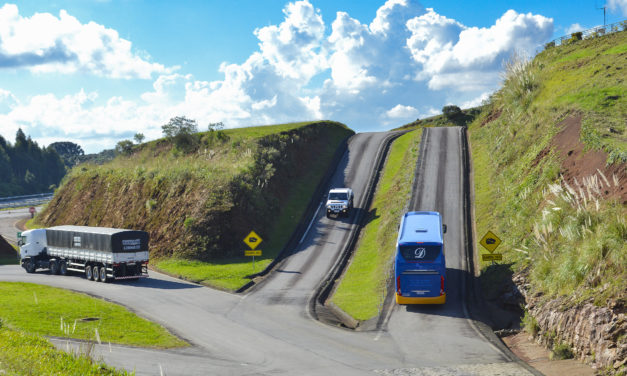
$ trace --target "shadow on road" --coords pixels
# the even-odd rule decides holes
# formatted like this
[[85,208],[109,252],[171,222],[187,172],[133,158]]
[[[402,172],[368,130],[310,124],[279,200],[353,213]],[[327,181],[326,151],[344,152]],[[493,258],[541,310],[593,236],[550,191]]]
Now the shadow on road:
[[[447,268],[447,280],[446,287],[447,297],[445,305],[412,305],[400,306],[399,309],[405,310],[410,313],[434,315],[458,318],[467,318],[467,314],[464,309],[464,299],[467,299],[468,309],[477,312],[485,309],[485,307],[480,307],[477,300],[474,296],[469,299],[461,289],[462,284],[462,280],[465,280],[467,289],[466,293],[470,293],[468,286],[472,286],[480,282],[474,275],[470,275],[468,272],[457,269]],[[495,328],[495,322],[481,314],[473,314],[473,319],[480,321],[487,325],[496,329],[502,328]]]
[[199,285],[183,282],[171,281],[152,278],[142,278],[136,281],[128,280],[123,280],[115,281],[114,283],[122,285],[127,285],[135,287],[146,288],[161,289],[168,290],[183,289],[200,288],[204,287]]

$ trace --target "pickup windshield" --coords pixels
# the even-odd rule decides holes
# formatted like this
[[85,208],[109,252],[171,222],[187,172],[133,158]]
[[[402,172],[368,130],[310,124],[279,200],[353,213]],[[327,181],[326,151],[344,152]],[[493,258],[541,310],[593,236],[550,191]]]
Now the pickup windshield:
[[329,200],[347,200],[347,193],[330,193],[329,196]]

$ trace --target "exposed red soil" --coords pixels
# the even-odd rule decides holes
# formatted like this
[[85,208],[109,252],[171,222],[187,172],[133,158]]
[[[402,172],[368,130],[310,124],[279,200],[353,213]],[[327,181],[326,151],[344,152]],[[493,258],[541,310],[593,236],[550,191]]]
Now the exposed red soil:
[[501,116],[502,112],[502,109],[500,108],[496,109],[495,109],[481,122],[481,126],[485,126],[484,125],[493,121],[497,119]]
[[[608,154],[602,151],[592,150],[584,151],[584,146],[580,139],[582,115],[572,115],[567,117],[557,125],[562,129],[553,139],[550,146],[562,159],[560,172],[564,180],[573,187],[582,187],[585,179],[594,178],[601,194],[604,199],[616,199],[624,205],[627,204],[627,167],[625,163],[615,163],[611,165],[606,165]],[[537,161],[549,152],[544,149],[535,160]]]
[[0,256],[15,256],[15,251],[11,245],[0,235]]

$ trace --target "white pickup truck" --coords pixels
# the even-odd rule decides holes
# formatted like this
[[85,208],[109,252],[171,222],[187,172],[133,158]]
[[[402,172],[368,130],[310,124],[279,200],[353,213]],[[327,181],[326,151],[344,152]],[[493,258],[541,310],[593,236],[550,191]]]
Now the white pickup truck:
[[122,279],[136,279],[148,276],[147,267],[149,259],[149,233],[142,231],[98,227],[76,226],[57,226],[52,228],[30,230],[18,233],[18,244],[20,248],[21,264],[28,274],[35,272],[38,268],[49,269],[50,273],[66,275],[70,271],[82,272],[88,280],[104,282]]
[[349,216],[350,210],[353,208],[354,194],[351,188],[334,188],[329,191],[327,199],[326,206],[326,215],[328,219],[333,215],[339,216],[340,215],[347,217]]

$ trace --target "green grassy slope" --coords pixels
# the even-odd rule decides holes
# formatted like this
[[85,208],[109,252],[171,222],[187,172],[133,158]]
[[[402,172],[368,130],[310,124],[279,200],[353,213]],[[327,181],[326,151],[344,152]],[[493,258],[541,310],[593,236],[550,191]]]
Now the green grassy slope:
[[0,321],[0,374],[15,375],[114,375],[128,375],[127,371],[118,371],[98,361],[94,361],[89,355],[84,353],[76,354],[70,354],[55,348],[53,344],[41,337],[18,330],[3,327]]
[[183,151],[165,138],[136,147],[130,156],[120,156],[105,165],[80,165],[70,172],[46,209],[36,219],[45,226],[71,224],[143,229],[151,233],[151,259],[159,268],[193,280],[231,289],[237,288],[247,282],[252,271],[249,258],[242,257],[244,246],[242,239],[253,229],[264,239],[261,248],[265,255],[258,259],[257,272],[275,258],[299,222],[319,181],[326,171],[341,141],[354,133],[341,123],[321,121],[198,133],[194,135],[192,147]]
[[360,238],[349,266],[331,299],[339,307],[358,320],[367,320],[377,315],[385,298],[390,275],[399,223],[411,192],[411,185],[414,175],[415,168],[403,168],[403,166],[415,166],[417,161],[422,128],[397,138],[391,146],[373,201],[365,219],[367,223],[361,231]]
[[[612,301],[625,301],[627,280],[627,212],[620,186],[625,184],[625,163],[627,159],[627,86],[625,73],[627,56],[627,32],[622,32],[546,49],[529,63],[515,62],[509,65],[503,87],[493,96],[481,115],[469,128],[474,171],[477,236],[481,237],[487,230],[493,230],[504,242],[498,249],[514,271],[526,269],[532,288],[546,298],[565,295],[576,301],[591,300],[600,306]],[[584,153],[566,166],[555,137],[567,123],[582,120],[579,140],[584,146]],[[587,176],[577,176],[577,166],[591,163],[586,150],[604,151],[605,159],[596,167],[599,171]]]
[[[2,306],[0,310],[0,318],[5,325],[13,329],[27,331],[34,334],[91,340],[95,340],[97,330],[99,341],[136,346],[162,348],[166,348],[186,346],[186,343],[170,334],[161,326],[139,317],[121,306],[81,294],[57,288],[28,283],[8,282],[0,282],[0,296],[2,296]],[[126,330],[133,327],[132,331]]]

